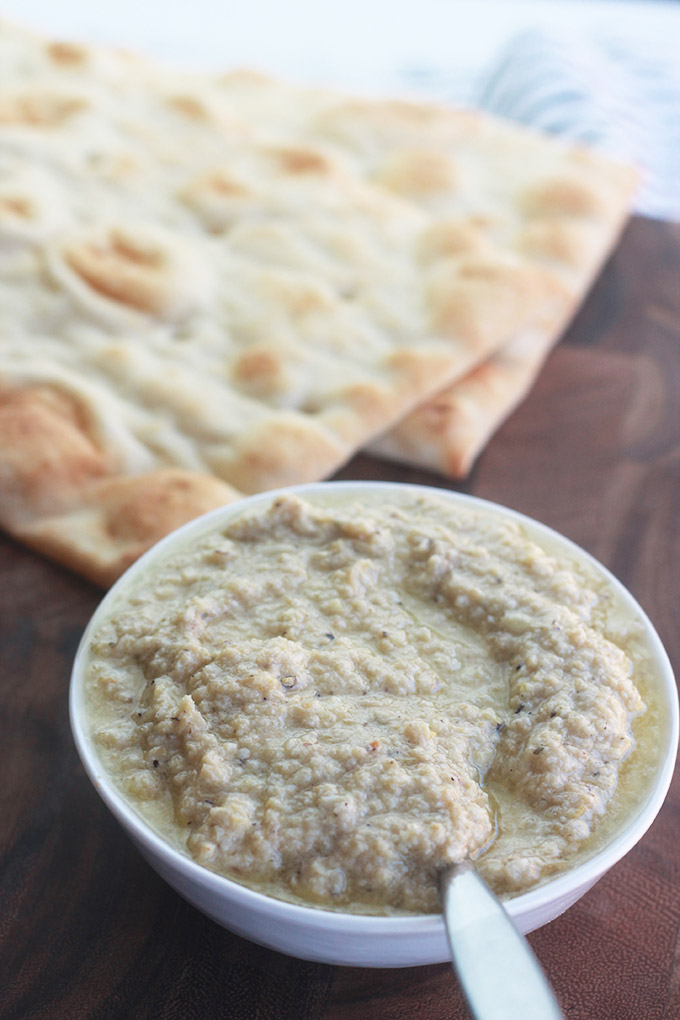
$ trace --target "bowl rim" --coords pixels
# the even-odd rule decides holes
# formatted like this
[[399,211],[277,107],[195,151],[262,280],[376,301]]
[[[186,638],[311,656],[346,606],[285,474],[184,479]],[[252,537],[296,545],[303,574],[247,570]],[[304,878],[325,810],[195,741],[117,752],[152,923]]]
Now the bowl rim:
[[245,908],[266,913],[282,923],[337,931],[340,926],[345,934],[382,936],[397,931],[407,937],[444,932],[441,914],[358,914],[287,901],[251,888],[200,865],[156,832],[120,793],[100,762],[85,723],[83,679],[89,639],[110,606],[154,561],[178,544],[212,529],[214,523],[286,494],[306,495],[333,489],[359,492],[367,490],[393,490],[440,497],[517,522],[597,569],[642,622],[659,673],[660,689],[668,710],[666,749],[646,796],[617,835],[582,863],[559,874],[536,887],[503,901],[506,911],[515,919],[542,910],[553,902],[588,887],[632,849],[653,823],[666,797],[674,773],[680,729],[680,707],[674,674],[668,655],[649,617],[626,587],[590,553],[554,529],[521,512],[480,497],[434,486],[367,479],[317,482],[288,486],[250,495],[207,512],[169,533],[137,559],[103,596],[83,632],[72,666],[69,694],[69,715],[72,734],[81,762],[97,793],[130,835],[151,854],[188,881]]

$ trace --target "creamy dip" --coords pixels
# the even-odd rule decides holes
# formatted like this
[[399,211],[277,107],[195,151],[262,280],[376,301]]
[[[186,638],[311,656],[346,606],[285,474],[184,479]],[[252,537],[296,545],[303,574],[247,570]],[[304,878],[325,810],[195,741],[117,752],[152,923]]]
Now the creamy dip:
[[[471,856],[499,894],[522,892],[596,849],[605,814],[618,826],[653,772],[650,754],[637,771],[622,765],[635,745],[632,724],[653,694],[651,656],[645,649],[640,622],[621,610],[614,588],[586,559],[555,551],[515,521],[415,492],[329,501],[280,496],[157,558],[118,597],[91,640],[86,677],[87,713],[100,758],[128,801],[166,838],[201,864],[269,894],[328,908],[370,913],[438,911],[436,869]],[[653,703],[645,718],[656,721]]]

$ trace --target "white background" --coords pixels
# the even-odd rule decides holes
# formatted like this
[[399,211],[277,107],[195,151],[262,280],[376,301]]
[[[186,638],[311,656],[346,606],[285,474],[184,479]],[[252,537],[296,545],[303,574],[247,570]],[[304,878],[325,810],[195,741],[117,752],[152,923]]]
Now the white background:
[[677,62],[680,51],[680,3],[605,0],[405,0],[164,0],[8,0],[0,5],[1,16],[63,37],[117,43],[189,66],[213,68],[250,65],[278,73],[295,80],[344,85],[372,91],[405,91],[417,84],[418,92],[446,92],[455,98],[466,90],[467,82],[492,62],[506,41],[517,31],[541,25],[569,32],[607,31],[634,40],[642,50],[662,54]]

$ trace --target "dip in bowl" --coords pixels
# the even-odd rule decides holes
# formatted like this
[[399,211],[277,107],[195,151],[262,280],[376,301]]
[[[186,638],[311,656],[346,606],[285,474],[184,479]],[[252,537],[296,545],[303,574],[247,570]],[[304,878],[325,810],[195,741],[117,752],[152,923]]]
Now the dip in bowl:
[[190,523],[154,547],[109,591],[86,631],[74,664],[70,715],[80,755],[95,787],[153,866],[185,897],[224,926],[273,948],[310,959],[350,965],[401,966],[443,961],[449,954],[437,897],[437,872],[445,865],[471,857],[523,932],[534,929],[567,908],[640,838],[662,805],[672,774],[678,738],[677,694],[668,659],[643,610],[608,572],[566,539],[512,511],[449,491],[382,483],[325,483],[251,497]]

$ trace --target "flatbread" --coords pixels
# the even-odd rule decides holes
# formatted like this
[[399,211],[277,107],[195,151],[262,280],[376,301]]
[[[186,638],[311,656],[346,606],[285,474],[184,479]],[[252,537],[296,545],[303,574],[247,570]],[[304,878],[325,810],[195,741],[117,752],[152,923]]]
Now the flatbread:
[[[252,72],[238,72],[222,77],[221,86],[257,125],[287,124],[287,130],[308,144],[330,143],[350,158],[363,177],[430,213],[432,222],[420,239],[419,256],[424,264],[433,259],[432,286],[440,273],[459,328],[484,336],[495,353],[414,412],[371,444],[370,452],[458,479],[465,477],[485,443],[529,390],[551,347],[558,341],[616,242],[628,216],[639,176],[633,167],[617,164],[593,152],[517,125],[471,112],[392,100],[372,101],[301,90]],[[461,280],[465,280],[465,294],[457,293]]]
[[492,435],[526,396],[536,379],[553,345],[553,337],[547,335],[539,337],[529,334],[514,339],[472,370],[460,380],[413,412],[401,423],[373,444],[373,452],[391,459],[421,467],[425,466],[455,479],[463,479],[468,475],[475,460]]
[[474,369],[403,419],[396,427],[371,444],[372,453],[400,462],[430,469],[453,479],[464,479],[489,439],[531,389],[552,347],[557,343],[615,245],[626,221],[637,177],[631,168],[616,178],[616,187],[607,188],[608,165],[594,156],[588,174],[596,201],[589,200],[578,180],[555,176],[538,189],[524,193],[527,215],[514,234],[513,245],[535,262],[550,266],[572,296],[550,327],[520,333]]
[[518,240],[571,214],[546,208],[542,189],[565,195],[599,240],[620,213],[630,174],[608,163],[476,114],[413,104],[348,99],[326,91],[294,88],[254,74],[196,75],[173,71],[120,52],[55,42],[3,25],[0,41],[0,525],[26,542],[106,585],[166,530],[239,494],[328,476],[362,446],[504,345],[555,334],[573,306],[585,263],[570,249],[571,266]]

